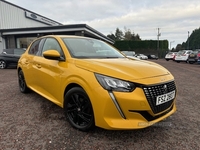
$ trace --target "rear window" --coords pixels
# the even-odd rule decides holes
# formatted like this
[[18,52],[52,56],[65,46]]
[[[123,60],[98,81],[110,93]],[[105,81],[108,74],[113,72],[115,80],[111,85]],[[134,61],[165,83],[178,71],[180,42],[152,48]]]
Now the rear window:
[[4,48],[3,53],[9,54],[13,54],[13,51],[15,50],[11,49],[5,49]]
[[17,55],[22,55],[25,51],[25,49],[14,49],[14,54]]
[[187,51],[179,51],[178,54],[183,54]]
[[7,54],[21,55],[25,52],[25,49],[4,49],[2,53]]

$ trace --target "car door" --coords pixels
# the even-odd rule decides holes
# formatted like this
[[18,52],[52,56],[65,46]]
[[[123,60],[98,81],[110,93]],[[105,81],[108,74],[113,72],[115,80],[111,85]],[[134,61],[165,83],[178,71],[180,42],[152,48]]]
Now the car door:
[[23,69],[26,77],[27,77],[26,81],[29,86],[34,89],[37,87],[36,82],[37,80],[34,75],[36,69],[34,59],[34,57],[38,57],[38,56],[41,51],[42,46],[44,42],[44,39],[39,39],[35,41],[31,44],[27,54],[25,58],[24,56],[25,61],[24,59],[23,64]]
[[[61,103],[57,101],[60,100],[60,88],[61,76],[63,72],[64,67],[63,69],[62,65],[64,62],[64,54],[60,45],[56,39],[54,38],[46,38],[41,52],[39,56],[34,57],[34,77],[36,80],[35,82],[37,86],[37,89],[41,95],[42,95],[49,99],[55,103]],[[63,61],[53,60],[47,59],[43,57],[42,53],[48,50],[57,50],[63,58]]]

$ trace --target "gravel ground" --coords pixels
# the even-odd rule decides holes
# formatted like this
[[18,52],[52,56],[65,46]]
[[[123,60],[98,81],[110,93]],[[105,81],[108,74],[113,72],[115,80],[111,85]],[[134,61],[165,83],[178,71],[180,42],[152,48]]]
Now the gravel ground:
[[136,149],[145,150],[167,149],[188,150],[200,150],[200,94],[199,90],[200,86],[199,82],[200,72],[200,65],[194,64],[178,63],[171,61],[160,60],[154,60],[154,61],[164,66],[174,75],[178,90],[178,94],[176,103],[177,105],[177,112],[164,121],[145,129],[126,131],[112,131],[96,128],[89,132],[83,132],[73,129],[65,119],[62,109],[54,104],[33,92],[26,94],[19,93],[16,69],[10,69],[0,70],[0,146],[0,150],[74,150],[78,149],[83,150],[132,150]]

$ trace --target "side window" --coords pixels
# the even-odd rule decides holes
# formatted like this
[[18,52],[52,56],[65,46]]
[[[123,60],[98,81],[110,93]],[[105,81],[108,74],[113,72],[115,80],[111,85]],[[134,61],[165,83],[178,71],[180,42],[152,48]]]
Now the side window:
[[60,53],[62,51],[60,46],[56,39],[52,38],[47,38],[44,44],[42,52],[44,52],[48,50],[56,50]]
[[[44,44],[42,51],[42,53],[48,50],[57,50],[60,54],[63,59],[64,57],[65,59],[64,54],[57,40],[53,38],[47,38]],[[41,53],[40,55],[42,55]]]
[[36,55],[38,53],[39,49],[40,40],[36,40],[31,46],[28,52],[28,53],[32,55]]

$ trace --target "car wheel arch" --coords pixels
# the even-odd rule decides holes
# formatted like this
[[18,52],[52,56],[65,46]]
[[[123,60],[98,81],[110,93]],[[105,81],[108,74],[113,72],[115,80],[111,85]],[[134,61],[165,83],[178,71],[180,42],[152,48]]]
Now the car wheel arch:
[[65,89],[63,93],[63,97],[62,108],[64,108],[65,102],[65,96],[67,92],[73,88],[78,87],[82,88],[86,93],[87,93],[85,89],[80,85],[76,83],[72,83],[68,84],[65,88]]
[[[94,112],[92,103],[88,94],[84,88],[83,88],[79,85],[75,83],[72,83],[68,85],[65,89],[63,99],[63,107],[65,114],[66,118],[69,122],[72,126],[73,127],[74,127],[79,130],[83,131],[87,131],[91,129],[95,126],[95,123]],[[80,91],[82,91],[87,98],[88,103],[90,103],[92,112],[92,115],[91,115],[93,119],[91,119],[91,123],[88,124],[91,124],[86,127],[82,128],[81,127],[79,128],[74,126],[72,122],[71,124],[71,121],[69,121],[69,117],[67,117],[68,105],[69,102],[67,102],[71,100],[69,99],[67,99],[65,98],[72,94],[71,90],[72,92],[73,90],[77,90],[77,91],[80,95]]]
[[30,91],[29,87],[27,86],[24,74],[23,70],[20,68],[19,67],[17,71],[18,75],[18,82],[20,89],[21,92],[24,93],[29,93]]

